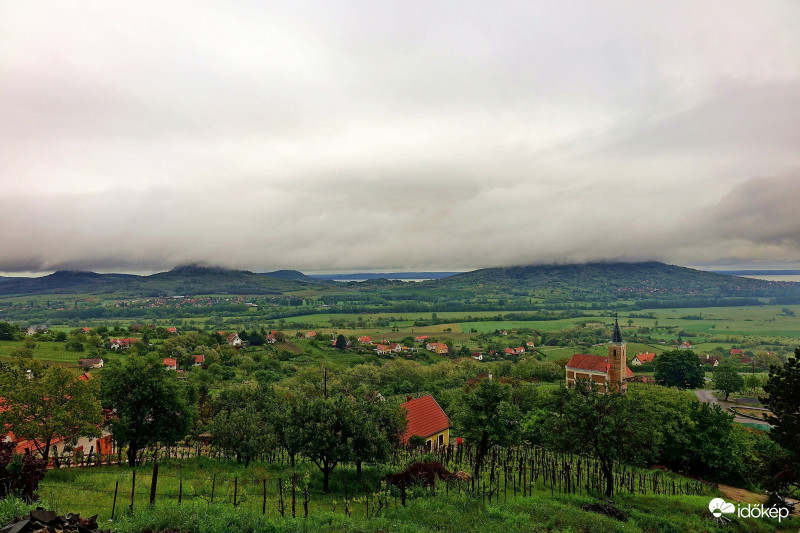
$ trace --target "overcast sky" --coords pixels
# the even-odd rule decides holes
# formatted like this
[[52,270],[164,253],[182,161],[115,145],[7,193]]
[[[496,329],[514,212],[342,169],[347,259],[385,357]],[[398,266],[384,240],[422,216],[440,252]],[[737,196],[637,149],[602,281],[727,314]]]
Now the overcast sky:
[[683,265],[800,267],[800,1],[788,1],[444,2],[419,1],[287,2],[45,2],[27,0],[0,5],[0,273],[34,273],[66,268],[111,272],[153,272],[194,261],[264,272],[285,267],[310,272],[376,270],[466,270],[481,267],[597,260],[657,260]]

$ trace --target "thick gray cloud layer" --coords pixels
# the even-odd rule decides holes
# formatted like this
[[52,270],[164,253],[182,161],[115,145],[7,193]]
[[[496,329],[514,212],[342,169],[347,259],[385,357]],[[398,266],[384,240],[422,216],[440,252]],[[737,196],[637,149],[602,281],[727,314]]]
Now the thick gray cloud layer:
[[795,214],[800,185],[800,5],[795,2],[462,2],[458,3],[402,2],[171,3],[17,2],[0,7],[0,271],[45,271],[62,268],[120,271],[160,270],[180,263],[203,262],[256,270],[465,269],[485,266],[612,259],[655,259],[684,264],[767,262],[800,263],[800,232]]

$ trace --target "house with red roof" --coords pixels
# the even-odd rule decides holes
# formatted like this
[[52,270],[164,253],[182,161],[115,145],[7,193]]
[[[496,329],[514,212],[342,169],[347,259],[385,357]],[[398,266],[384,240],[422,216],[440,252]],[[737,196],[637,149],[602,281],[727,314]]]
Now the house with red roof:
[[232,333],[226,336],[226,343],[232,346],[237,347],[242,345],[242,341],[240,337],[239,337],[237,333]]
[[421,335],[414,338],[415,343],[416,342],[422,342],[426,341],[429,337],[428,335]]
[[409,396],[406,402],[400,406],[406,410],[407,427],[400,444],[407,445],[412,436],[417,436],[424,438],[429,449],[435,449],[449,444],[449,430],[452,426],[451,422],[434,398],[430,394],[416,399]]
[[314,331],[309,331],[303,336],[307,339],[311,339],[316,337],[317,335],[318,334]]
[[203,354],[195,354],[197,355],[193,355],[194,361],[193,366],[202,366],[205,360],[205,355]]
[[634,365],[640,365],[652,362],[656,355],[655,353],[640,353],[630,362]]
[[134,338],[113,338],[109,339],[109,348],[115,350],[122,349],[126,349],[130,347],[140,339]]
[[730,352],[731,355],[744,355],[744,350],[742,349],[731,349]]
[[165,367],[169,370],[177,370],[177,360],[173,358],[164,358],[162,361]]
[[172,334],[177,334],[177,328],[175,327],[167,327],[166,330],[167,333]]
[[448,351],[449,351],[447,345],[444,343],[434,342],[426,343],[426,349],[435,353],[439,355],[447,355]]
[[360,336],[362,337],[358,337],[358,342],[360,342],[362,344],[372,344],[372,341],[370,336]]

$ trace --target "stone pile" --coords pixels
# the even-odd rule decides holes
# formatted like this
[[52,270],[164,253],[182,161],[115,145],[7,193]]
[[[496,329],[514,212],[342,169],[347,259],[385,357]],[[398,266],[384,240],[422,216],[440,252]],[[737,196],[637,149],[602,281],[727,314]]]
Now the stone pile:
[[60,517],[56,512],[40,509],[31,511],[26,517],[16,517],[13,523],[0,528],[0,533],[111,533],[111,530],[99,530],[97,524],[96,515],[89,518],[82,518],[77,514],[69,514]]

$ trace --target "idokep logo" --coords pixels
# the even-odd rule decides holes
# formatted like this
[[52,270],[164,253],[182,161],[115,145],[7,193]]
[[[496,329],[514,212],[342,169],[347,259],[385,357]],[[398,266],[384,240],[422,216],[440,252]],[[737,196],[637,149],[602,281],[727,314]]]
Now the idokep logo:
[[735,513],[736,509],[734,505],[730,503],[726,502],[720,498],[715,498],[710,501],[709,505],[709,509],[712,514],[715,518],[719,518],[722,514],[726,514]]
[[783,519],[789,517],[789,510],[785,508],[780,508],[776,507],[766,508],[761,504],[741,504],[737,506],[731,503],[726,502],[720,498],[710,500],[709,509],[713,516],[719,519],[724,514],[733,514],[740,518],[777,518],[779,522]]

